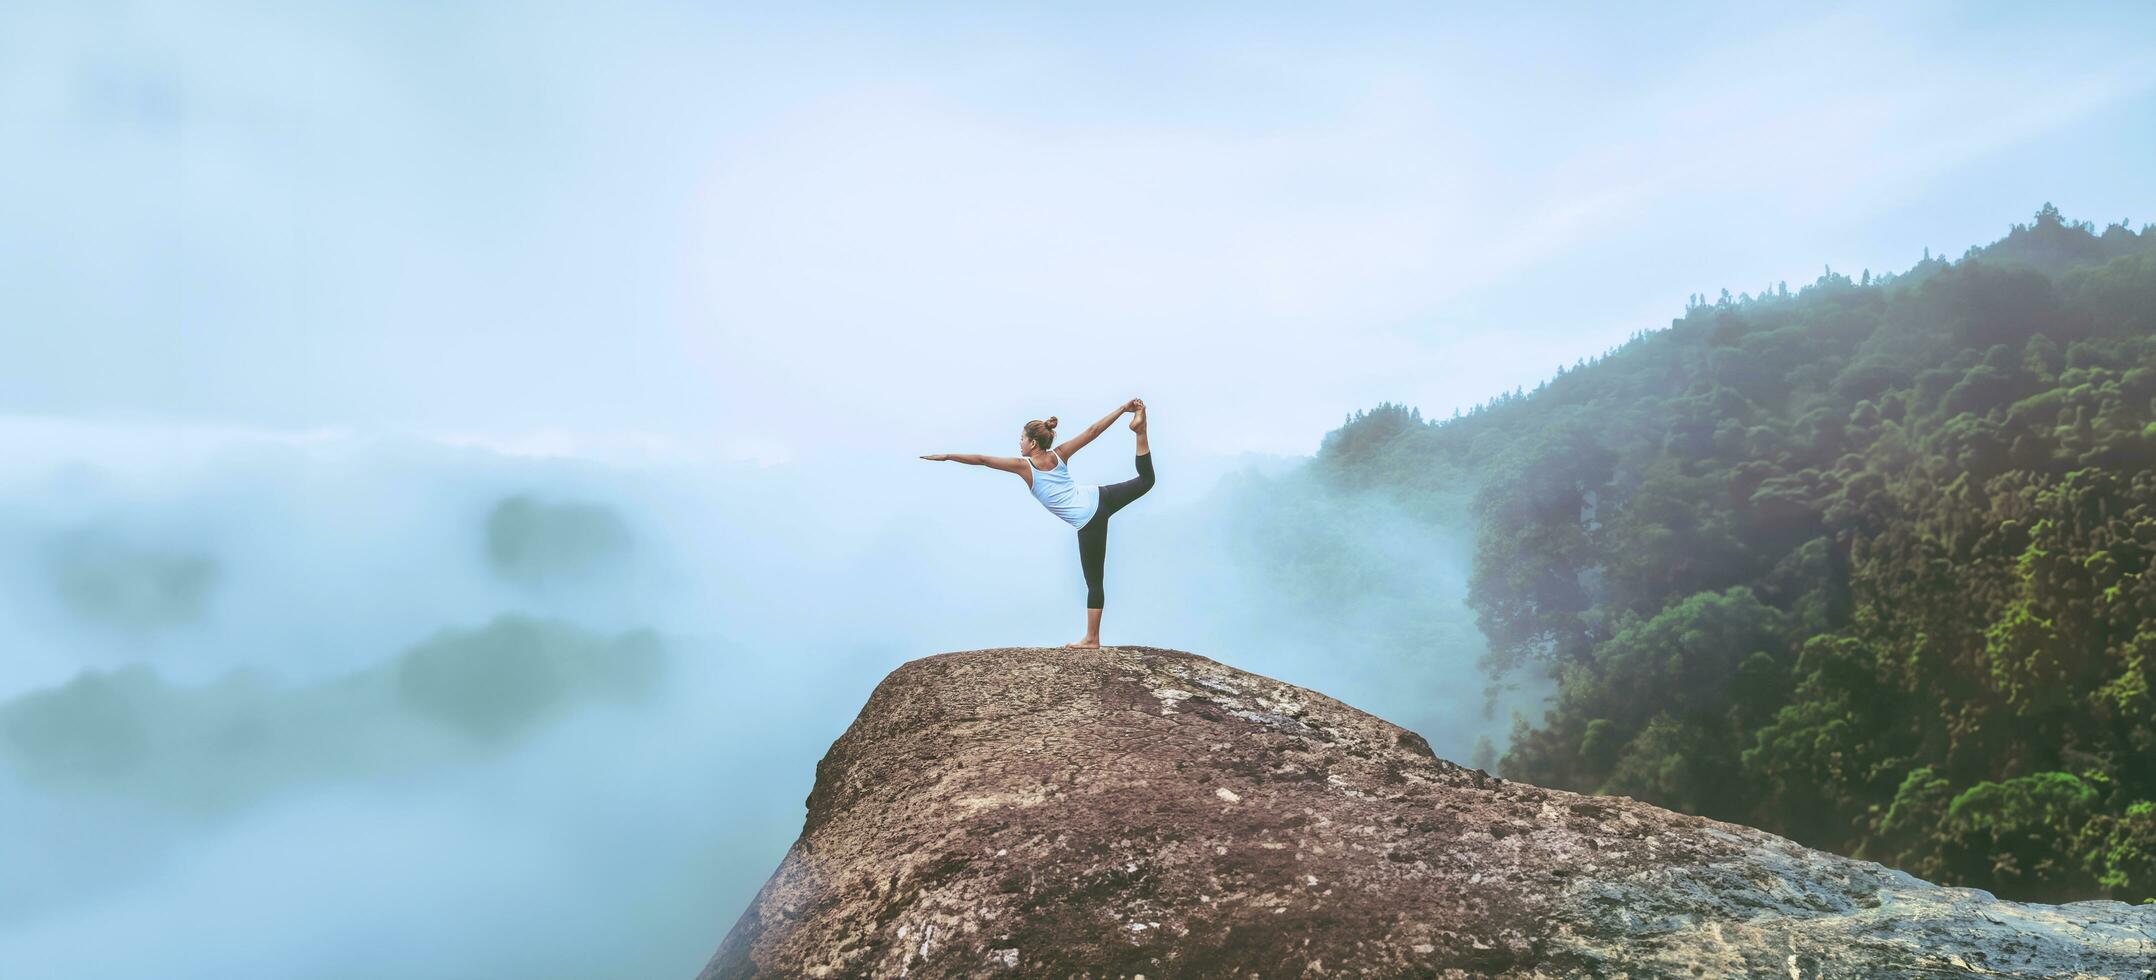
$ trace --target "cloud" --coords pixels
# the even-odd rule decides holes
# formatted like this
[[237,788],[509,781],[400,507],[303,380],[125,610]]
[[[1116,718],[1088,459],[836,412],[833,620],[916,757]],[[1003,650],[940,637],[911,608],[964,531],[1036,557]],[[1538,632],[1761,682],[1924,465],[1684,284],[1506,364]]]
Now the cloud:
[[[187,13],[31,6],[15,14],[0,93],[0,148],[30,172],[0,188],[0,327],[14,356],[0,364],[0,410],[146,415],[257,425],[403,427],[494,443],[601,444],[623,435],[770,460],[801,458],[865,427],[894,442],[925,441],[1022,401],[1091,402],[1143,394],[1235,451],[1304,451],[1344,409],[1407,397],[1436,414],[1533,381],[1677,310],[1686,294],[1896,261],[2028,214],[2047,175],[2104,215],[2148,209],[2141,181],[2089,178],[2063,157],[2005,187],[1955,177],[2071,129],[2078,157],[2145,156],[2151,75],[2131,46],[2148,14],[2065,17],[2041,11],[1842,7],[1767,24],[1709,7],[1552,15],[1438,12],[1380,3],[1351,18],[1293,10],[1163,13],[790,8],[783,12],[631,5],[603,16],[567,5],[474,6],[451,18],[393,8],[246,9],[211,5]],[[1895,219],[1951,187],[1958,224],[1917,229]]]

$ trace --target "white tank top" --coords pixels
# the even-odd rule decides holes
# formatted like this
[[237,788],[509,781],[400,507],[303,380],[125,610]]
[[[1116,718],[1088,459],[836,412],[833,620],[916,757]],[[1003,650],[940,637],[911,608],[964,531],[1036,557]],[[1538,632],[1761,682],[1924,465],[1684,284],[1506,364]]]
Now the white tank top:
[[1097,486],[1075,484],[1070,475],[1066,461],[1057,453],[1058,462],[1054,469],[1042,471],[1027,458],[1026,465],[1030,473],[1029,485],[1032,493],[1044,507],[1076,528],[1083,528],[1096,512],[1099,506],[1100,492]]

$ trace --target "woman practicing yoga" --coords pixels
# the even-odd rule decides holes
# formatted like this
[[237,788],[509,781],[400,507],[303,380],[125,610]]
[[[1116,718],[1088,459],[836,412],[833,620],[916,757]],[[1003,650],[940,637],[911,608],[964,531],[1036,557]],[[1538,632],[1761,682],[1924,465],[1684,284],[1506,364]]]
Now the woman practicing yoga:
[[[1155,478],[1147,437],[1146,407],[1141,399],[1132,399],[1076,436],[1050,449],[1058,419],[1028,421],[1022,432],[1020,457],[996,457],[973,454],[934,454],[920,457],[932,461],[951,461],[991,467],[1020,475],[1044,507],[1077,529],[1080,559],[1088,590],[1087,630],[1083,639],[1065,646],[1072,648],[1099,648],[1099,624],[1104,598],[1102,582],[1108,521],[1112,515],[1153,487]],[[1134,415],[1129,427],[1136,435],[1136,478],[1107,486],[1075,485],[1067,461],[1127,412]]]

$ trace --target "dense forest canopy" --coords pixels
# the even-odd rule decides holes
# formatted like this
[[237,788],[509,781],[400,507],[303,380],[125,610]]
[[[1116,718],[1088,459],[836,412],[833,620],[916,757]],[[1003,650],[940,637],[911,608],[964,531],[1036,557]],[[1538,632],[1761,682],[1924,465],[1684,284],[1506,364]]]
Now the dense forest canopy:
[[1440,422],[1390,404],[1356,415],[1325,440],[1314,469],[1339,494],[1387,494],[1424,520],[1471,530],[1476,545],[1468,600],[1488,641],[1492,676],[1547,676],[1557,688],[1543,719],[1518,719],[1502,771],[1531,782],[1622,795],[1757,826],[1941,880],[2029,900],[2156,899],[2156,362],[2156,229],[2068,222],[2049,204],[2031,222],[1953,262],[1929,256],[1901,275],[1826,273],[1806,287],[1692,301],[1680,319],[1525,391]]

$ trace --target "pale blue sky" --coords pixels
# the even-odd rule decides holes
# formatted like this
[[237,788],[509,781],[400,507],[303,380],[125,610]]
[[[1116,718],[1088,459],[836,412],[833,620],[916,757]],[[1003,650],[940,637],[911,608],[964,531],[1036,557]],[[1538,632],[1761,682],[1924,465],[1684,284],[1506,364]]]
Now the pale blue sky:
[[1306,452],[1347,410],[1394,398],[1439,414],[1540,377],[1679,313],[1685,294],[1810,280],[1822,267],[1887,269],[1991,239],[2050,199],[2076,219],[2156,221],[2156,6],[1930,4],[1716,8],[1582,5],[1567,13],[1417,5],[1020,8],[865,4],[756,10],[695,4],[69,4],[9,4],[0,28],[0,414],[233,428],[397,431],[518,446],[786,459],[854,451],[1001,450],[1025,417],[1083,418],[1139,393],[1205,451]]

